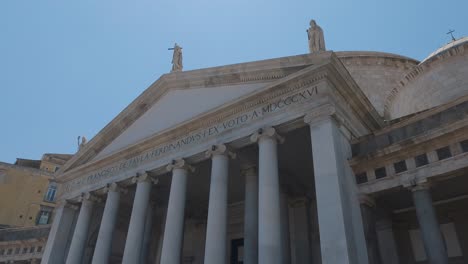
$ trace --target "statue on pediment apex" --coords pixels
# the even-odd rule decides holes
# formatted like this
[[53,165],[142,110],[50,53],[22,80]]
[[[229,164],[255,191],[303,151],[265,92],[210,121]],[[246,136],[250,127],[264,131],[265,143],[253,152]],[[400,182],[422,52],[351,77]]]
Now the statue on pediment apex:
[[318,26],[315,20],[311,20],[310,23],[310,27],[307,31],[308,34],[309,48],[310,53],[320,52],[321,51],[326,51],[325,46],[324,35],[323,31],[320,26]]
[[179,71],[182,71],[183,67],[182,48],[176,43],[175,43],[173,48],[168,49],[173,51],[172,67],[171,72]]

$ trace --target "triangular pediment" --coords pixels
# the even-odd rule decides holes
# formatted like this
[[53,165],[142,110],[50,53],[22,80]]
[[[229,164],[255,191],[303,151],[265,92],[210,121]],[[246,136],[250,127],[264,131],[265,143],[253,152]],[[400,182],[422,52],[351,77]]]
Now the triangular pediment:
[[[86,163],[104,158],[115,152],[168,128],[217,107],[230,101],[254,91],[270,83],[281,79],[313,64],[317,57],[307,55],[296,56],[245,63],[184,72],[176,72],[163,75],[128,106],[90,141],[66,164],[60,170],[58,174],[63,173]],[[164,120],[171,114],[178,118],[171,117],[171,120]]]
[[276,90],[286,91],[288,87],[302,87],[316,81],[324,76],[337,76],[337,79],[330,80],[339,88],[341,96],[361,109],[358,115],[362,117],[373,117],[368,122],[371,128],[380,126],[378,114],[341,63],[331,51],[322,53],[302,55],[269,60],[213,68],[186,72],[180,72],[164,75],[136,99],[111,122],[105,127],[66,164],[59,171],[60,175],[80,169],[82,165],[99,166],[112,160],[124,157],[127,149],[132,149],[133,152],[148,147],[147,143],[163,134],[170,134],[176,127],[186,129],[201,120],[205,115],[229,110],[233,104],[240,110],[245,102],[255,100],[259,96],[267,97],[270,92]]
[[156,134],[190,120],[199,115],[219,107],[236,99],[259,89],[265,85],[265,83],[253,83],[249,84],[232,85],[217,87],[202,87],[179,90],[172,90],[168,92],[156,103],[150,108],[137,120],[111,143],[100,152],[93,160],[98,160],[120,150],[144,140]]

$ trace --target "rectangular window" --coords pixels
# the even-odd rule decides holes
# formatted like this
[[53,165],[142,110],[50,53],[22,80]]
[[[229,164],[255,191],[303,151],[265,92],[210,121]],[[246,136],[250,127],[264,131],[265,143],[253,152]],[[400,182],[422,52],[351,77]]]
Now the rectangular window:
[[9,250],[8,248],[7,255],[11,255],[13,251],[14,250],[10,248]]
[[407,170],[407,166],[405,160],[404,160],[394,163],[394,168],[396,173],[400,173],[403,172]]
[[415,157],[415,159],[416,167],[420,167],[428,164],[429,162],[428,163],[428,158],[426,153],[419,155]]
[[22,254],[26,254],[28,250],[28,248],[23,248]]
[[436,150],[437,154],[439,160],[443,160],[451,157],[452,155],[450,151],[450,148],[447,146]]
[[355,176],[356,178],[357,185],[358,184],[364,183],[368,181],[366,172],[361,172],[363,173],[360,173]]
[[4,255],[5,251],[6,250],[2,249],[0,251],[0,255]]
[[52,202],[55,200],[55,197],[57,189],[56,183],[50,183],[47,190],[45,197],[44,196],[45,201]]
[[38,223],[36,224],[40,225],[44,225],[48,224],[50,215],[52,213],[49,211],[40,211],[39,214]]
[[41,252],[42,250],[42,246],[38,246],[37,249],[36,253],[37,252]]
[[461,148],[464,153],[468,152],[468,140],[463,140],[465,141],[460,142]]
[[386,172],[385,167],[382,167],[375,169],[375,174],[377,179],[383,178],[387,176]]
[[29,253],[33,253],[35,249],[35,247],[31,247]]
[[15,250],[15,254],[19,254],[20,252],[20,248],[16,248]]

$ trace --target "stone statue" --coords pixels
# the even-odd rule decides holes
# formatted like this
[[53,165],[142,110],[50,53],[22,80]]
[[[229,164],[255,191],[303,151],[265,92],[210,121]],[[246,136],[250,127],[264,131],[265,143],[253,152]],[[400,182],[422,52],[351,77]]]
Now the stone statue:
[[173,48],[168,49],[173,51],[172,68],[171,72],[180,71],[182,71],[183,67],[182,59],[183,61],[182,54],[182,47],[181,47],[176,43],[175,43]]
[[[78,136],[78,149],[81,149],[87,142],[87,140],[85,136]],[[80,143],[80,139],[81,137],[81,141]]]
[[307,30],[309,43],[309,49],[310,53],[318,52],[321,51],[325,51],[325,44],[323,31],[321,27],[316,24],[315,20],[311,20],[310,23],[310,28]]

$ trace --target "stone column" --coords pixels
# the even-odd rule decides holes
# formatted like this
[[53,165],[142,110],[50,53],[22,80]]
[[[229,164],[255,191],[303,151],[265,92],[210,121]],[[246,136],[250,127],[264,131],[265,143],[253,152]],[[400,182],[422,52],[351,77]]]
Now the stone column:
[[393,232],[393,224],[391,219],[387,218],[388,219],[379,220],[376,224],[377,236],[378,238],[379,254],[381,258],[381,264],[400,264],[395,236]]
[[186,198],[186,188],[188,172],[194,169],[183,160],[172,161],[174,162],[167,167],[168,171],[172,171],[172,178],[169,201],[168,206],[166,220],[163,243],[161,259],[160,263],[169,264],[180,264],[183,238],[185,202]]
[[[346,264],[351,263],[368,264],[368,258],[358,195],[358,189],[351,169],[348,164],[347,159],[351,157],[351,146],[345,133],[349,133],[346,128],[342,127],[343,131],[339,129],[334,117],[337,117],[336,109],[330,105],[325,105],[314,110],[310,115],[306,116],[305,120],[310,126],[316,195],[320,237],[322,264],[335,263]],[[338,119],[345,118],[340,115]]]
[[428,259],[428,263],[433,264],[448,264],[448,257],[446,248],[433,206],[428,184],[420,184],[411,189],[420,229],[425,249]]
[[93,208],[94,203],[97,199],[89,193],[84,193],[80,198],[81,206],[70,247],[67,259],[65,264],[81,264],[88,234],[89,226],[92,214]]
[[287,264],[291,263],[291,261],[290,240],[289,217],[289,200],[287,192],[281,191],[280,198],[280,203],[281,225],[281,233],[282,255],[282,262],[280,263]]
[[248,166],[242,170],[242,174],[244,175],[245,179],[245,196],[244,207],[245,205],[244,214],[244,264],[258,264],[258,177],[257,168],[254,166]]
[[71,232],[73,222],[76,211],[76,207],[69,204],[65,201],[60,201],[55,209],[55,214],[49,234],[46,246],[43,253],[41,262],[44,264],[63,264],[65,261],[65,255],[67,243],[69,239]]
[[277,145],[278,141],[282,142],[283,140],[276,132],[274,128],[270,127],[260,130],[251,136],[252,142],[258,142],[259,150],[259,240],[259,249],[258,247],[259,264],[281,264],[282,259],[281,234],[280,195],[278,168]]
[[111,252],[112,242],[113,235],[117,219],[120,199],[120,191],[119,187],[115,182],[106,186],[107,197],[99,231],[92,261],[93,264],[108,263]]
[[466,262],[468,262],[468,225],[465,223],[468,223],[468,210],[464,209],[466,210],[461,210],[456,212],[450,213],[449,217],[453,219],[456,231],[463,257]]
[[147,209],[149,202],[152,185],[152,179],[146,172],[133,178],[132,181],[137,183],[132,212],[123,256],[122,264],[130,264],[139,263],[141,250],[142,247],[146,215]]
[[312,254],[310,237],[309,222],[312,219],[309,219],[307,210],[310,210],[307,205],[308,205],[306,198],[299,198],[294,200],[290,209],[292,217],[291,218],[292,241],[294,246],[293,249],[293,257],[294,255],[293,263],[298,264],[302,264],[317,263],[312,261],[311,256]]
[[148,206],[146,215],[144,233],[141,252],[140,255],[140,259],[139,264],[144,264],[148,263],[148,255],[152,230],[153,220],[153,213],[154,207],[153,203],[149,203]]
[[361,211],[363,218],[364,233],[365,235],[367,247],[368,252],[369,264],[380,264],[380,257],[378,243],[377,233],[376,229],[375,202],[373,198],[365,195],[360,196],[361,207]]
[[210,188],[208,214],[206,238],[204,264],[212,264],[225,263],[227,260],[227,223],[228,189],[229,156],[236,157],[233,153],[229,151],[225,145],[214,145],[206,152],[206,156],[211,157],[212,161]]

